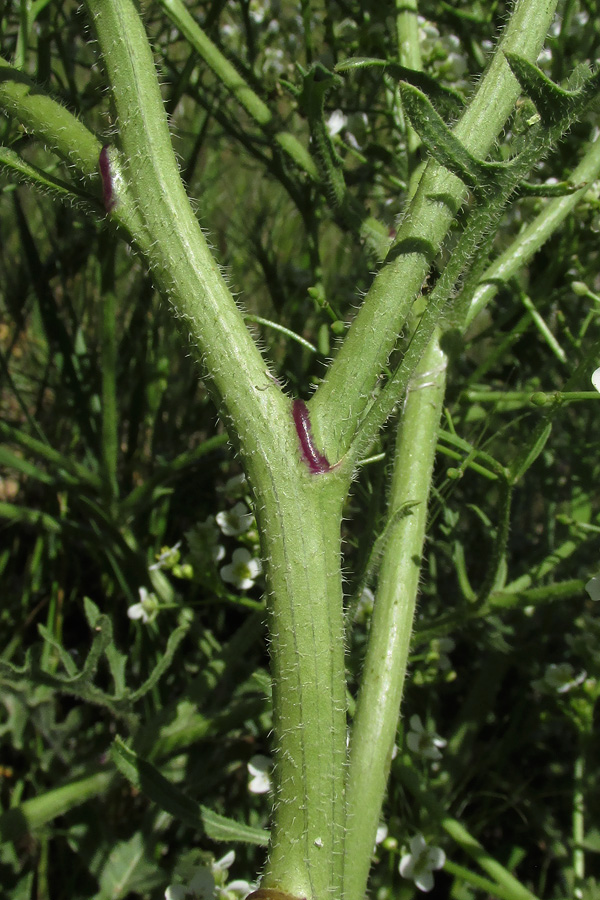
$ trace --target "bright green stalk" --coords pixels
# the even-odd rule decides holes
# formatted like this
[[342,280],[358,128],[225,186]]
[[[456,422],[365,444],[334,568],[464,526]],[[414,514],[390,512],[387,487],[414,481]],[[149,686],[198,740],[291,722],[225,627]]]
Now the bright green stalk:
[[427,514],[427,504],[446,378],[446,358],[435,339],[428,348],[414,377],[406,399],[399,429],[389,507],[389,517],[406,504],[416,504],[409,515],[398,520],[387,543],[381,567],[368,647],[352,732],[349,772],[347,782],[348,830],[346,841],[345,900],[360,900],[364,895],[381,807],[388,777],[404,682],[418,585]]
[[[416,297],[466,192],[462,181],[431,160],[424,174],[387,257],[388,261],[375,280],[315,398],[315,417],[322,429],[326,446],[345,452],[353,438],[359,421],[370,400],[376,377],[385,365]],[[521,90],[509,68],[502,51],[513,51],[532,61],[536,58],[545,38],[556,4],[553,0],[518,0],[505,33],[473,100],[454,129],[454,134],[472,154],[484,157],[513,109]],[[340,409],[341,414],[333,418],[330,413],[332,403]]]
[[262,887],[282,889],[296,896],[316,900],[327,896],[342,897],[345,818],[344,783],[346,753],[346,714],[342,590],[340,564],[340,517],[347,483],[333,474],[316,476],[294,469],[287,482],[273,483],[271,492],[264,493],[264,506],[259,511],[259,523],[265,536],[265,552],[278,562],[269,567],[269,623],[274,699],[274,723],[276,735],[276,792],[271,848]]
[[244,324],[242,316],[208,247],[183,187],[173,151],[151,51],[140,19],[132,3],[127,0],[90,0],[88,6],[95,23],[104,62],[112,87],[119,128],[119,154],[111,156],[118,209],[120,183],[125,184],[148,237],[144,243],[145,254],[156,282],[175,308],[183,326],[202,357],[243,444],[250,449],[257,441],[257,431],[267,431],[269,421],[279,413],[274,398],[282,399],[279,390],[260,390],[268,381],[265,364]]
[[96,177],[98,172],[98,158],[101,146],[96,137],[74,116],[65,108],[45,94],[25,75],[0,57],[0,106],[9,115],[24,125],[85,177]]

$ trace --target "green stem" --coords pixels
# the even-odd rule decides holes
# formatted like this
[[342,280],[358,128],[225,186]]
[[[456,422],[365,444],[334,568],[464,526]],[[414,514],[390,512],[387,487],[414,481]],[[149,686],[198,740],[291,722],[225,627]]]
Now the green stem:
[[118,496],[117,464],[118,458],[118,416],[116,367],[117,369],[117,339],[116,332],[117,300],[114,290],[114,242],[111,241],[110,252],[103,257],[109,261],[102,274],[102,341],[101,345],[102,367],[102,459],[105,483],[105,493],[110,502]]
[[263,493],[264,504],[258,516],[264,537],[264,554],[278,562],[268,567],[270,643],[274,694],[274,727],[276,735],[276,795],[269,858],[261,886],[316,900],[327,896],[341,897],[345,823],[344,780],[346,753],[346,713],[340,541],[341,507],[347,484],[333,474],[313,475],[306,469],[305,473],[292,472],[286,483],[272,481],[272,491]]
[[[398,48],[398,62],[403,66],[418,71],[422,71],[422,63],[419,40],[418,7],[416,0],[396,0],[396,25]],[[409,170],[411,174],[411,187],[408,194],[413,195],[416,188],[416,182],[414,166],[414,158],[421,141],[416,132],[407,121],[405,125],[406,131],[407,149],[409,156]],[[397,103],[400,104],[400,98],[397,91]]]
[[90,0],[88,7],[94,20],[105,66],[112,86],[114,102],[118,118],[120,154],[111,154],[111,163],[118,211],[122,192],[126,194],[142,224],[139,240],[158,286],[172,304],[182,325],[206,366],[241,443],[250,454],[261,441],[269,446],[273,423],[284,416],[283,396],[274,384],[269,391],[264,389],[269,383],[264,362],[243,322],[243,318],[210,251],[183,188],[171,142],[152,55],[142,24],[131,0]]
[[[354,436],[358,423],[370,401],[375,379],[385,366],[417,295],[466,192],[462,182],[432,160],[428,165],[387,257],[388,261],[375,280],[340,349],[315,397],[315,417],[322,428],[327,449],[336,448],[340,454],[346,451]],[[480,156],[486,155],[511,112],[520,93],[520,88],[510,70],[502,51],[512,51],[532,60],[537,57],[555,9],[555,0],[518,0],[507,28],[476,95],[454,129],[455,135],[472,154]],[[331,417],[331,408],[339,408],[342,415]]]
[[390,518],[406,504],[415,504],[410,515],[399,519],[387,541],[380,571],[378,588],[352,734],[347,785],[348,822],[345,869],[345,900],[360,900],[364,895],[381,807],[388,777],[404,682],[416,599],[427,515],[427,504],[446,378],[446,358],[435,339],[425,354],[407,396],[399,429],[389,508]]

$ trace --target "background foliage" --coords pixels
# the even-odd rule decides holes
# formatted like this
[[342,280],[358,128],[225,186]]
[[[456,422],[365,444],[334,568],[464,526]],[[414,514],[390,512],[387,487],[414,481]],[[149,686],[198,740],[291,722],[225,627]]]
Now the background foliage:
[[[108,227],[96,196],[68,204],[21,187],[8,175],[0,181],[1,353],[0,489],[2,594],[0,892],[10,898],[158,897],[189,868],[226,852],[195,808],[160,808],[158,783],[133,787],[119,775],[108,749],[118,733],[191,800],[254,827],[268,825],[268,797],[249,791],[248,761],[269,750],[270,690],[259,572],[245,590],[220,572],[238,548],[259,556],[255,525],[222,516],[251,501],[197,365],[181,351],[182,336],[135,256]],[[530,401],[534,393],[560,391],[591,347],[598,361],[600,186],[595,182],[565,224],[454,347],[439,450],[411,667],[384,817],[388,830],[373,871],[373,897],[411,897],[416,887],[398,874],[398,861],[412,834],[423,833],[447,853],[432,896],[465,899],[489,894],[460,868],[469,861],[450,824],[456,820],[539,897],[598,897],[598,740],[593,728],[600,645],[598,615],[583,586],[598,568],[598,413],[593,398],[564,404],[555,416],[550,439],[514,495],[506,561],[490,603],[476,603],[488,570],[502,501],[493,465],[510,463],[545,408]],[[161,76],[182,173],[220,260],[276,370],[295,395],[307,397],[377,265],[372,250],[284,160],[267,168],[264,136],[174,28],[158,1],[142,8]],[[327,4],[215,0],[192,9],[206,31],[275,113],[278,124],[308,143],[308,126],[288,85],[300,81],[295,60],[333,66],[349,56],[396,57],[395,19],[391,4],[342,2]],[[392,231],[407,197],[407,128],[397,108],[395,81],[377,69],[348,73],[327,96],[326,111],[352,194]],[[110,142],[115,126],[89,22],[77,3],[4,4],[0,24],[3,51]],[[507,13],[503,3],[421,4],[422,52],[425,72],[467,97]],[[361,592],[365,558],[384,522],[389,429],[360,474],[349,502],[344,533],[348,596],[361,595],[348,643],[349,687],[354,690],[369,622],[369,592]],[[539,65],[557,82],[598,55],[600,19],[594,2],[564,2]],[[593,111],[535,172],[538,182],[567,179],[598,121]],[[14,121],[3,119],[1,145],[66,181],[70,175]],[[500,253],[547,200],[523,196],[509,208],[493,249]],[[237,846],[233,876],[252,879],[265,851],[250,843]],[[426,736],[418,753],[406,739],[413,714],[448,743],[437,756]],[[517,117],[496,153],[508,154],[519,128]],[[140,602],[140,588],[146,591],[143,619],[127,616]]]

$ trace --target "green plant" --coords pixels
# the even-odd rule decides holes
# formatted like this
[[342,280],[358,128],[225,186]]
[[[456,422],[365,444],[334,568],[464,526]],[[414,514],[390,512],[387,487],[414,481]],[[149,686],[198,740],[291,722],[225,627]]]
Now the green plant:
[[[206,436],[196,451],[184,451],[134,483],[134,465],[123,476],[119,460],[119,274],[126,260],[115,238],[125,238],[145,261],[153,283],[172,309],[242,463],[253,500],[263,562],[273,685],[275,789],[268,856],[256,900],[289,898],[362,900],[395,743],[419,584],[436,447],[461,464],[446,476],[456,480],[468,468],[490,483],[491,510],[467,496],[466,503],[492,542],[471,586],[457,514],[436,496],[442,538],[438,553],[455,573],[463,601],[447,613],[433,603],[426,633],[437,637],[462,625],[582,593],[582,577],[540,583],[541,560],[507,584],[509,536],[516,490],[546,450],[552,429],[573,403],[597,397],[585,389],[599,357],[595,310],[564,325],[571,350],[567,356],[525,284],[514,290],[523,317],[465,373],[463,355],[492,301],[505,290],[579,201],[598,204],[588,187],[600,170],[599,142],[591,144],[574,170],[559,158],[560,184],[543,183],[535,167],[588,115],[599,77],[583,65],[549,78],[534,64],[552,21],[556,4],[525,0],[516,3],[476,91],[466,97],[421,72],[415,8],[397,5],[397,58],[384,40],[385,65],[357,49],[331,71],[322,64],[305,27],[305,67],[279,84],[291,127],[265,103],[266,84],[252,88],[252,22],[246,17],[248,58],[235,69],[178,0],[155,4],[164,67],[181,66],[168,106],[173,110],[183,95],[207,108],[200,139],[212,116],[271,175],[278,204],[300,217],[309,278],[302,292],[311,299],[308,335],[298,335],[301,304],[285,326],[239,308],[204,235],[181,181],[149,40],[132,0],[86,0],[111,94],[115,132],[104,142],[96,114],[83,115],[102,85],[92,72],[80,96],[79,120],[24,74],[30,22],[21,23],[14,64],[2,64],[0,102],[10,118],[1,160],[13,183],[25,182],[107,220],[95,273],[103,309],[94,315],[102,330],[92,375],[79,336],[66,327],[55,296],[40,277],[35,294],[47,344],[44,366],[55,354],[72,392],[81,462],[51,446],[15,384],[22,422],[2,424],[3,436],[19,450],[3,449],[3,464],[69,498],[52,514],[6,500],[0,509],[6,520],[63,537],[87,519],[87,545],[106,560],[97,592],[131,602],[148,579],[143,524],[161,547],[166,530],[168,485],[226,439]],[[200,823],[209,837],[265,843],[261,829],[239,826],[202,808],[158,771],[158,762],[177,746],[177,738],[157,726],[167,706],[157,699],[147,722],[139,703],[173,672],[176,649],[202,641],[202,630],[172,586],[177,578],[210,586],[222,599],[260,614],[260,602],[226,595],[211,559],[200,560],[190,555],[166,554],[150,576],[155,594],[142,593],[138,614],[148,619],[171,607],[179,618],[165,647],[152,646],[148,675],[135,691],[126,685],[124,655],[116,648],[110,617],[87,599],[84,616],[95,637],[84,664],[75,664],[55,623],[64,599],[57,579],[51,626],[42,629],[44,659],[32,655],[20,666],[10,661],[20,642],[9,645],[0,672],[12,692],[59,692],[104,708],[131,740],[113,745],[113,762],[135,787],[180,821]],[[486,873],[485,879],[450,861],[445,866],[458,880],[500,897],[532,897],[533,893],[447,814],[404,762],[396,780]],[[383,96],[370,157],[350,143],[338,147],[327,129],[326,103],[331,92],[363,77],[364,97]],[[483,448],[460,437],[448,410],[440,433],[450,359],[471,421],[525,406],[535,421],[502,453],[503,429]],[[353,616],[343,614],[342,523],[353,481],[370,514],[364,546],[356,545],[350,611],[358,608],[366,586],[378,585],[368,636],[352,633]],[[174,401],[184,417],[195,369],[179,359],[174,335],[155,333],[143,352],[152,356],[144,406],[159,447],[166,375],[171,365],[181,370],[183,386]],[[510,360],[510,345],[532,322],[543,348],[560,362],[550,383],[540,378],[533,363],[514,393],[491,391],[485,375]],[[352,321],[336,285],[336,245],[359,253],[365,296]],[[280,288],[271,243],[262,241],[260,213],[248,242],[266,278],[274,312]],[[232,648],[206,646],[201,651],[216,667],[197,674],[199,692],[218,686],[233,657]],[[290,395],[304,392],[317,367],[299,361],[315,333],[321,362],[340,341],[307,404]],[[272,361],[262,355],[244,320],[253,320],[304,349],[273,343]],[[577,714],[585,759],[598,680],[590,679]],[[459,786],[460,760],[475,734],[466,727],[456,729],[449,756]],[[147,330],[147,286],[126,320],[132,348],[138,327]],[[407,205],[392,235],[385,219],[385,199],[404,190]],[[598,530],[591,510],[574,516],[565,554],[580,546],[582,525]],[[16,204],[17,231],[33,265],[35,254],[28,219]],[[391,471],[385,508],[383,467],[371,481],[359,476],[381,453]],[[54,161],[28,161],[27,134],[44,143]],[[173,56],[165,30],[175,26],[184,38],[188,61]],[[346,645],[352,665],[352,726],[347,747]],[[529,217],[519,234],[505,224],[516,198]],[[244,696],[255,676],[245,671],[232,721],[245,721]],[[219,728],[214,711],[186,724],[187,731]],[[251,532],[238,563],[248,566],[257,540]],[[127,417],[134,433],[139,399],[131,394]],[[211,78],[192,80],[198,54]],[[185,512],[190,528],[200,520],[201,505]],[[492,698],[474,697],[477,721]],[[397,410],[394,438],[381,430]],[[102,662],[115,685],[111,693],[103,684]],[[311,154],[296,115],[306,117]],[[235,101],[244,112],[238,124],[228,104]],[[574,878],[583,881],[580,845]],[[278,379],[283,372],[294,389],[284,390]],[[499,665],[492,651],[481,665]],[[247,572],[247,591],[259,573]],[[31,17],[49,12],[41,2]]]

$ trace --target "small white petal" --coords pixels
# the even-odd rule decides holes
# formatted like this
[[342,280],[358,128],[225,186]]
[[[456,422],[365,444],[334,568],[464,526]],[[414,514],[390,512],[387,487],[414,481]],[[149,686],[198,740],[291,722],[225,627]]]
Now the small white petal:
[[337,109],[332,112],[327,121],[326,125],[329,135],[333,137],[341,131],[345,126],[347,122],[347,118],[340,109]]
[[221,530],[226,536],[236,536],[249,530],[252,524],[253,517],[246,505],[242,502],[238,502],[231,510],[218,512],[215,518]]
[[168,886],[165,892],[165,900],[184,900],[186,894],[186,890],[184,886],[179,884],[174,884]]
[[593,601],[600,601],[600,575],[596,575],[585,585],[585,589]]
[[188,886],[188,891],[192,894],[204,900],[212,900],[214,893],[215,881],[211,871],[207,868],[202,867],[197,868]]
[[424,733],[425,729],[421,721],[419,716],[415,714],[409,719],[411,729],[418,733]]
[[219,860],[213,864],[213,869],[222,870],[228,870],[233,863],[235,859],[235,851],[232,850],[227,853]]
[[596,391],[600,392],[600,368],[597,368],[593,373],[591,377],[591,381],[593,386],[596,390]]
[[421,834],[416,834],[409,842],[410,850],[412,855],[415,856],[420,855],[427,847],[425,840]]
[[128,608],[127,613],[128,617],[133,620],[142,619],[145,624],[148,620],[148,618],[143,607],[142,603],[138,603],[133,605]]
[[385,823],[381,823],[378,827],[376,835],[376,839],[375,841],[376,845],[382,843],[386,838],[388,834],[388,827]]
[[427,892],[431,891],[434,885],[434,878],[431,870],[427,870],[415,876],[414,881],[417,888],[423,892]]
[[446,859],[445,853],[440,847],[428,847],[428,861],[432,869],[436,870],[440,869],[444,866]]

